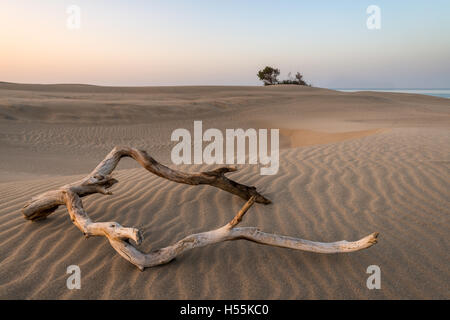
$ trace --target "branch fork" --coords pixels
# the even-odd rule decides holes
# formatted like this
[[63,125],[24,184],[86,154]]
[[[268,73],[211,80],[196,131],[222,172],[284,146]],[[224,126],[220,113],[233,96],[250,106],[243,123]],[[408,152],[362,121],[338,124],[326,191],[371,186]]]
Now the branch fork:
[[[220,242],[241,239],[267,245],[320,253],[332,253],[351,252],[368,248],[377,242],[378,233],[373,233],[357,241],[352,242],[342,241],[328,243],[316,242],[281,235],[265,233],[254,227],[236,227],[242,220],[244,216],[254,203],[271,204],[270,200],[258,193],[255,187],[241,184],[227,178],[224,174],[238,170],[234,167],[222,167],[215,170],[191,174],[171,169],[159,163],[144,151],[127,147],[115,147],[95,169],[86,177],[76,182],[63,186],[56,190],[49,191],[32,198],[21,210],[26,219],[34,221],[44,219],[53,212],[61,205],[65,205],[72,221],[86,237],[95,236],[103,236],[107,238],[111,245],[122,257],[142,270],[147,267],[151,267],[168,263],[176,257],[189,250]],[[148,253],[143,253],[133,246],[130,240],[139,245],[143,240],[142,232],[135,228],[124,227],[116,222],[92,222],[84,208],[81,198],[95,193],[111,195],[110,188],[118,181],[110,176],[122,157],[131,157],[149,171],[154,174],[174,182],[192,185],[207,184],[223,190],[247,200],[245,204],[229,223],[217,229],[187,236],[174,244]]]

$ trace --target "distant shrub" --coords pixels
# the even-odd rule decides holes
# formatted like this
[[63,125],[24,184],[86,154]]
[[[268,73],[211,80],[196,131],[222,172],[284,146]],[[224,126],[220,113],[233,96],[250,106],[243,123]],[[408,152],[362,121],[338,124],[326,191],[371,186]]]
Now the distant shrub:
[[312,86],[305,81],[304,82],[303,75],[299,72],[297,72],[294,77],[291,77],[291,73],[288,74],[288,79],[280,81],[276,78],[280,75],[280,70],[272,67],[266,66],[264,69],[259,71],[257,75],[261,81],[263,81],[265,86],[277,84],[291,85],[295,85]]
[[299,72],[297,72],[295,76],[296,81],[298,85],[308,85],[303,79],[303,75]]
[[259,71],[257,75],[259,79],[263,82],[265,86],[277,84],[278,83],[278,79],[276,78],[280,75],[280,70],[278,69],[273,68],[267,65],[264,69]]

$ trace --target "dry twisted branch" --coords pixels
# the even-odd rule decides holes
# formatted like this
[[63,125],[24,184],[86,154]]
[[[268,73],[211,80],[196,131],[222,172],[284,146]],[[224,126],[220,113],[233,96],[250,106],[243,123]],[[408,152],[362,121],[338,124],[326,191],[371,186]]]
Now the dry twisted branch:
[[[72,221],[86,236],[105,236],[109,241],[112,247],[124,258],[142,270],[146,267],[150,267],[167,263],[182,253],[191,249],[225,241],[243,239],[263,244],[319,253],[335,253],[356,251],[367,248],[376,243],[378,232],[354,242],[341,241],[330,243],[313,242],[306,240],[273,234],[264,233],[253,227],[236,228],[249,208],[256,202],[269,204],[270,200],[259,194],[254,187],[243,185],[225,177],[225,173],[237,170],[232,167],[223,167],[213,171],[191,174],[173,170],[157,162],[144,151],[126,147],[115,147],[97,167],[86,177],[79,181],[64,186],[57,190],[49,191],[33,198],[24,207],[22,211],[26,219],[33,220],[43,219],[57,209],[59,205],[66,205]],[[128,240],[132,240],[139,245],[142,240],[142,233],[136,228],[122,227],[118,222],[92,222],[83,207],[81,197],[95,193],[110,195],[109,188],[119,181],[109,177],[122,157],[131,157],[149,171],[159,176],[175,182],[193,185],[207,184],[219,188],[248,200],[244,206],[229,223],[218,229],[201,233],[190,235],[170,246],[145,254],[136,249]]]

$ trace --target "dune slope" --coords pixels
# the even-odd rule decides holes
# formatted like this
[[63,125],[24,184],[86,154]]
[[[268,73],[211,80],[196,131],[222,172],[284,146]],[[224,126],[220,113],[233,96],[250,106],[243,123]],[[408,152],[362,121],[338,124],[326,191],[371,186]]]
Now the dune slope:
[[[450,160],[450,100],[416,95],[373,93],[343,93],[314,88],[276,87],[270,88],[220,87],[150,88],[107,88],[91,86],[49,86],[2,84],[0,89],[0,187],[0,299],[372,299],[449,299],[450,272],[449,268]],[[320,241],[353,240],[375,231],[380,231],[379,243],[370,249],[349,254],[324,255],[264,246],[244,241],[233,241],[191,251],[167,265],[140,271],[117,255],[104,238],[84,238],[70,220],[65,208],[60,208],[46,220],[32,223],[23,219],[20,209],[30,197],[77,179],[90,171],[116,143],[144,148],[159,160],[181,170],[196,171],[214,167],[205,165],[175,166],[170,163],[170,133],[177,128],[192,128],[192,120],[204,120],[204,127],[229,128],[248,127],[284,128],[279,173],[272,176],[260,176],[258,166],[244,165],[232,177],[241,182],[254,185],[274,203],[268,206],[256,205],[246,214],[242,226],[258,226],[262,230]],[[145,239],[139,249],[148,251],[167,245],[189,234],[219,227],[229,221],[243,204],[243,200],[211,187],[179,185],[152,175],[126,158],[115,173],[119,183],[113,187],[114,196],[93,195],[84,199],[85,207],[94,221],[116,221],[143,229]],[[368,265],[379,265],[382,273],[382,290],[368,290],[366,285]],[[73,264],[81,266],[82,282],[80,290],[68,290],[66,268]]]

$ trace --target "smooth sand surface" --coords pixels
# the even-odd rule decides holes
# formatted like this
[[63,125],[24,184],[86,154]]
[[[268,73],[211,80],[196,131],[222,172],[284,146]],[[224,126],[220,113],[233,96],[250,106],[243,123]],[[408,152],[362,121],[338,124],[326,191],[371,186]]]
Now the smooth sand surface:
[[[0,82],[0,299],[353,299],[415,299],[450,298],[449,220],[450,208],[450,100],[422,95],[372,92],[344,93],[323,89],[292,86],[266,87],[175,87],[121,88],[78,85],[24,85]],[[319,241],[354,240],[376,231],[380,232],[379,244],[366,250],[348,254],[323,255],[265,246],[245,241],[233,241],[190,251],[169,264],[140,271],[119,256],[104,238],[85,238],[71,222],[65,208],[61,207],[46,220],[32,223],[23,219],[20,209],[32,196],[73,181],[90,172],[114,145],[122,144],[146,149],[156,159],[175,168],[193,172],[216,166],[196,165],[174,166],[170,160],[170,133],[177,128],[193,129],[193,120],[203,120],[203,128],[281,128],[280,170],[276,176],[261,176],[257,165],[240,165],[241,170],[229,176],[240,182],[253,185],[274,202],[270,206],[254,205],[244,218],[242,226],[257,226],[262,230]],[[139,249],[147,251],[170,244],[188,234],[209,230],[223,225],[230,220],[243,204],[241,199],[211,187],[180,185],[154,176],[129,159],[123,159],[114,175],[120,182],[113,187],[113,196],[93,195],[84,199],[85,208],[94,221],[116,221],[126,226],[135,226],[144,230],[145,240]],[[366,286],[368,265],[378,265],[381,269],[381,290],[369,290]],[[68,290],[66,268],[74,264],[81,267],[81,290]]]

